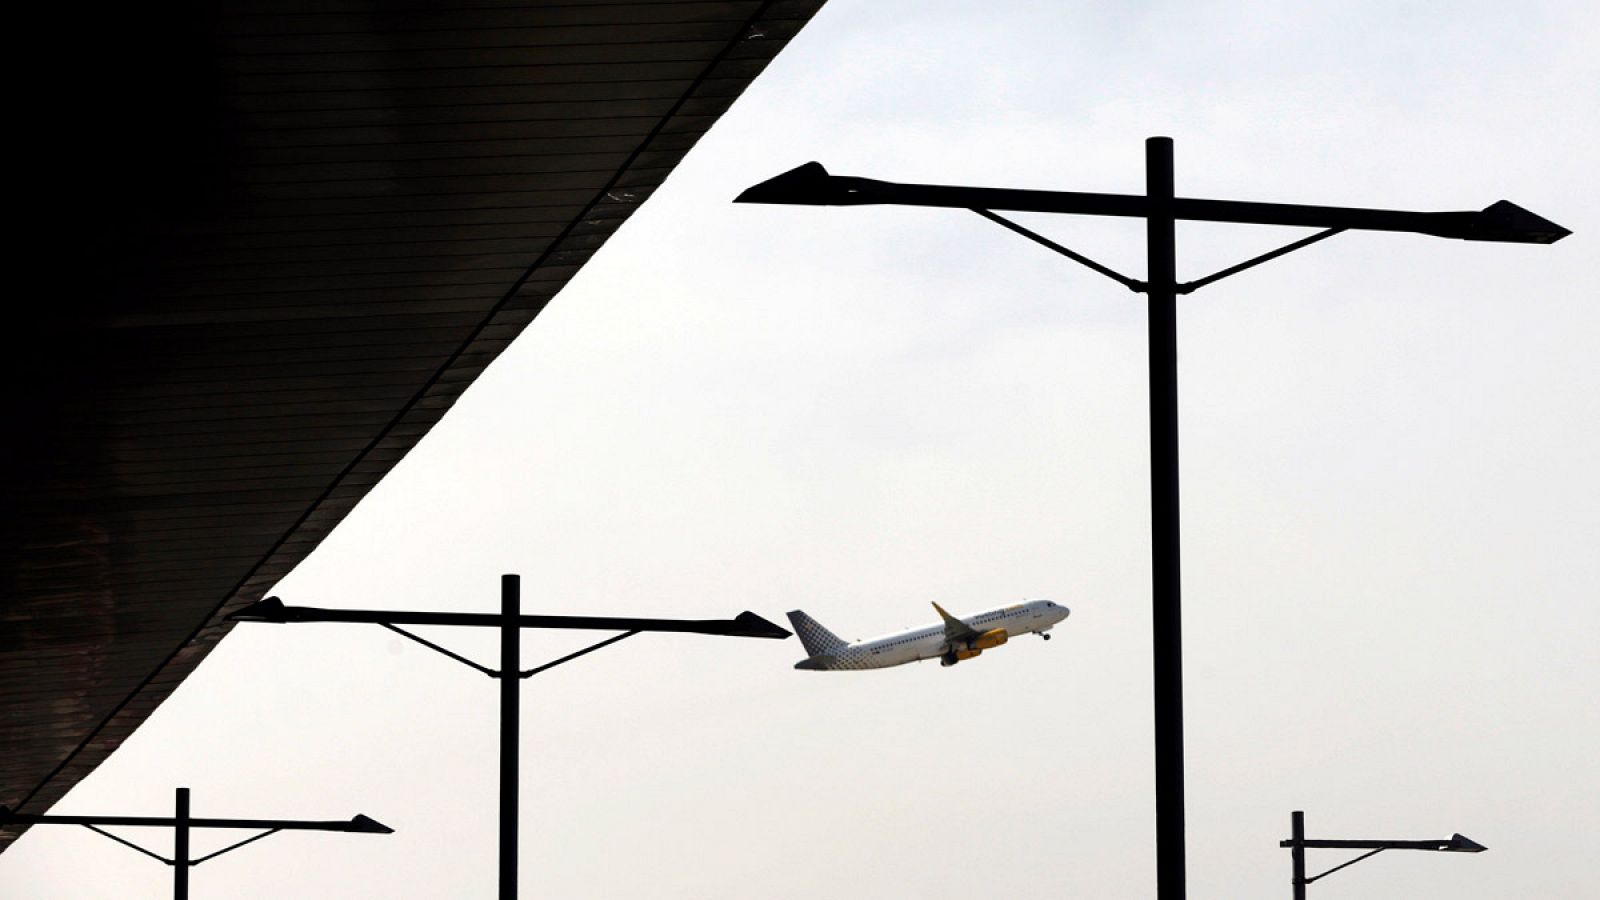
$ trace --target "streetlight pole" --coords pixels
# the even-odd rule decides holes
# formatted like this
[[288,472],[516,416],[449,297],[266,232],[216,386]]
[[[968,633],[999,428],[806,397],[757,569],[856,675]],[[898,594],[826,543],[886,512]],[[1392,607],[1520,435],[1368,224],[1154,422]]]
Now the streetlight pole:
[[516,675],[520,670],[520,628],[516,620],[520,614],[520,577],[509,574],[502,577],[501,592],[502,609],[501,616],[500,721],[499,874],[501,900],[514,900],[518,881],[519,788],[520,696],[521,677]]
[[[1291,849],[1293,900],[1306,900],[1306,887],[1311,883],[1389,849],[1404,849],[1440,852],[1473,853],[1483,852],[1486,847],[1458,833],[1448,839],[1432,840],[1346,840],[1306,839],[1304,827],[1304,815],[1302,811],[1293,811],[1291,821],[1291,838],[1280,842],[1279,847]],[[1306,848],[1339,849],[1362,849],[1370,851],[1315,876],[1306,877],[1305,852]]]
[[1182,673],[1178,386],[1176,330],[1176,284],[1173,141],[1167,137],[1153,137],[1146,140],[1147,254],[1147,302],[1152,536],[1152,610],[1157,876],[1158,885],[1184,884],[1186,879]]
[[[391,834],[394,830],[359,813],[347,821],[327,821],[198,818],[191,815],[189,788],[179,787],[176,791],[173,817],[87,816],[18,814],[6,807],[0,807],[0,824],[79,825],[163,863],[173,868],[173,895],[176,900],[188,900],[190,868],[281,831],[304,830],[375,834]],[[173,858],[169,859],[104,830],[100,826],[158,827],[172,829],[174,836]],[[197,859],[193,858],[190,847],[191,832],[194,828],[263,830],[262,832]]]
[[[520,612],[520,576],[506,573],[501,580],[500,613],[419,612],[392,610],[346,610],[284,605],[277,597],[270,597],[235,612],[229,618],[239,621],[276,623],[333,622],[376,624],[500,681],[499,789],[498,816],[498,897],[502,900],[516,900],[518,892],[520,681],[644,631],[711,634],[720,636],[785,639],[791,632],[749,611],[727,620],[691,620],[612,617],[528,615]],[[402,625],[466,626],[497,628],[500,636],[500,669],[491,669],[398,627]],[[613,630],[622,632],[583,649],[531,669],[520,669],[520,635],[524,628],[553,629]]]
[[191,868],[190,849],[190,802],[189,789],[181,787],[176,789],[174,825],[174,855],[172,864],[174,869],[174,897],[178,900],[187,900],[188,896],[189,869]]
[[1296,810],[1292,814],[1290,843],[1292,872],[1293,900],[1306,900],[1305,857],[1305,841],[1304,812]]
[[[1154,136],[1146,141],[1146,193],[1134,195],[910,184],[832,175],[819,163],[811,162],[747,189],[734,202],[798,205],[901,205],[967,209],[1148,297],[1151,462],[1153,667],[1157,880],[1158,900],[1181,900],[1185,896],[1184,789],[1178,427],[1175,298],[1349,229],[1410,232],[1465,240],[1549,244],[1571,232],[1505,200],[1478,211],[1424,212],[1183,198],[1174,196],[1173,140]],[[1001,210],[1145,218],[1147,227],[1147,280],[1130,278],[994,213]],[[1194,281],[1176,281],[1174,224],[1180,219],[1322,228],[1320,232]]]

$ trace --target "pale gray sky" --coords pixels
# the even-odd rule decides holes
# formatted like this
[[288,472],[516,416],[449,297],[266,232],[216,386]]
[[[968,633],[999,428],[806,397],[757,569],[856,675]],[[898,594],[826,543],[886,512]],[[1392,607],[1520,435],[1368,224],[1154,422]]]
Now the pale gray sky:
[[[1555,247],[1474,244],[1404,235],[1346,234],[1180,301],[1190,896],[1199,900],[1286,897],[1288,812],[1305,808],[1312,836],[1426,838],[1460,831],[1493,848],[1480,856],[1390,853],[1316,884],[1315,897],[1577,898],[1591,892],[1599,787],[1600,373],[1594,267],[1600,224],[1600,14],[1590,2],[957,3],[832,0],[671,178],[425,440],[278,591],[290,604],[494,610],[501,572],[522,573],[529,611],[720,617],[748,608],[775,620],[797,606],[852,639],[932,620],[931,599],[963,613],[1034,595],[1074,609],[1050,644],[1027,638],[950,670],[926,664],[873,673],[798,673],[799,643],[644,635],[526,683],[522,860],[526,898],[1076,897],[1115,900],[1153,896],[1145,341],[1140,297],[961,211],[733,206],[740,189],[812,158],[840,173],[907,181],[1137,193],[1144,137],[1174,137],[1179,195],[1423,209],[1471,209],[1506,197],[1577,232]],[[337,818],[361,811],[399,829],[395,836],[279,835],[196,869],[197,898],[464,898],[494,895],[496,693],[490,680],[369,625],[241,626],[131,740],[54,811],[164,815],[182,784],[200,815]],[[78,828],[37,828],[0,858],[0,894],[24,899],[169,896],[165,868]],[[1189,224],[1179,226],[1180,277],[1193,278],[1300,236],[1294,231]],[[1028,225],[1133,275],[1144,274],[1139,223],[1030,215]],[[553,658],[587,638],[531,634],[525,658]],[[492,640],[444,630],[428,636],[491,661]]]

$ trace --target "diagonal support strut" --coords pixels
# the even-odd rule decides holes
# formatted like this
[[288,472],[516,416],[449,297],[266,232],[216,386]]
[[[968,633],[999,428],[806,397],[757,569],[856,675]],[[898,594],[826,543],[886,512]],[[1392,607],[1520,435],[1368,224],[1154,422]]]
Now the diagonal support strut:
[[190,865],[197,865],[231,851],[280,832],[282,829],[274,828],[240,841],[199,858],[191,860]]
[[630,630],[599,642],[595,644],[545,664],[517,673],[519,677],[525,679],[554,667],[605,647],[640,633],[636,630]]
[[150,857],[166,865],[174,865],[174,860],[164,857],[134,843],[102,829],[91,824],[82,824],[85,828]]
[[1304,883],[1309,884],[1321,879],[1335,872],[1353,865],[1381,852],[1385,849],[1381,847],[1361,855],[1315,876],[1305,878]]
[[500,673],[412,633],[386,622],[378,622],[380,626],[398,634],[450,658],[466,665],[492,678],[500,678]]
[[1330,228],[1225,269],[1195,281],[1183,283],[1176,286],[1176,293],[1181,294],[1188,294],[1221,279],[1280,257],[1294,251],[1318,242],[1348,230],[1344,228]]
[[985,209],[972,208],[971,211],[1066,257],[1123,285],[1133,292],[1140,293],[1146,292],[1146,283],[1126,276],[1022,226]]

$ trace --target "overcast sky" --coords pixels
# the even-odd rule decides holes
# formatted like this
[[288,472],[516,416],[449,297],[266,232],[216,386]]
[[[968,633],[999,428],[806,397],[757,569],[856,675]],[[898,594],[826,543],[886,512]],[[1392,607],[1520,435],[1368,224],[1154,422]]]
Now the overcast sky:
[[[1346,234],[1179,300],[1190,897],[1229,900],[1287,897],[1289,811],[1304,808],[1311,837],[1474,837],[1489,853],[1382,855],[1312,887],[1316,897],[1576,898],[1593,892],[1600,748],[1600,362],[1600,251],[1600,13],[1592,2],[830,2],[641,210],[378,488],[275,592],[299,605],[494,611],[502,572],[522,574],[528,611],[707,618],[802,609],[850,639],[932,622],[931,600],[961,614],[1039,596],[1073,608],[1050,644],[1027,636],[969,663],[850,673],[795,672],[799,643],[643,635],[524,683],[522,883],[525,898],[1152,897],[1154,880],[1145,321],[1141,297],[966,212],[732,205],[739,189],[814,158],[835,172],[900,181],[1139,193],[1146,136],[1175,138],[1178,195],[1446,211],[1510,199],[1575,231],[1555,247],[1477,244],[1398,234]],[[173,787],[190,786],[196,815],[339,819],[360,811],[399,829],[395,835],[281,834],[195,869],[196,898],[465,898],[494,896],[497,690],[487,678],[370,625],[240,626],[125,746],[54,808],[56,814],[170,814]],[[0,858],[0,895],[19,898],[170,897],[168,869],[79,828],[36,828]],[[1306,232],[1190,223],[1178,227],[1179,278],[1194,279]],[[1134,220],[1017,216],[1071,248],[1143,278],[1142,226]],[[532,633],[524,660],[555,658],[594,637]],[[492,638],[442,629],[427,636],[492,663]],[[215,832],[196,838],[197,854],[226,844]],[[1322,850],[1314,872],[1347,858]]]

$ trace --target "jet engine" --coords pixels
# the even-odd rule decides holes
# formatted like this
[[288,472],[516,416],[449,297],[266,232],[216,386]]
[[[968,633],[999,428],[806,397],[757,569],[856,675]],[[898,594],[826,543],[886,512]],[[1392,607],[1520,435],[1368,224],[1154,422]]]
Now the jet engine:
[[1009,636],[1005,629],[999,628],[984,632],[965,645],[953,647],[942,656],[940,661],[942,666],[951,666],[963,661],[979,656],[983,650],[997,647],[1006,643]]
[[1008,640],[1008,632],[1002,628],[997,628],[983,633],[970,644],[974,655],[986,649],[990,649],[1005,644]]
[[953,648],[941,656],[940,660],[942,666],[951,666],[968,659],[981,655],[982,649],[962,646]]

